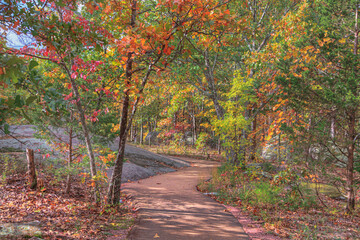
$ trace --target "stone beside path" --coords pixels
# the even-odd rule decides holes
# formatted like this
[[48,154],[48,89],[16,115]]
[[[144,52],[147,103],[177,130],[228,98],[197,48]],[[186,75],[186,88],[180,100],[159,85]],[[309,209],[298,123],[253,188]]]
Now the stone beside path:
[[[0,223],[0,239],[5,239],[4,236],[13,236],[15,237],[22,238],[22,236],[39,236],[41,235],[40,222],[34,221],[35,222],[23,223]],[[5,238],[9,239],[8,237]]]
[[[123,170],[122,182],[134,181],[150,177],[160,173],[175,172],[175,169],[190,166],[187,162],[179,159],[166,157],[134,146],[126,145],[125,150],[125,156],[128,160],[128,162],[124,163]],[[44,140],[35,138],[34,135],[36,132],[34,125],[14,125],[9,127],[11,134],[14,138],[6,135],[0,131],[0,149],[12,149],[25,151],[26,148],[31,148],[35,150],[41,149],[41,152],[35,156],[38,161],[42,159],[41,153],[42,154],[53,149]],[[108,147],[113,151],[117,151],[118,147],[119,139],[115,139],[114,143],[109,143]],[[55,134],[63,139],[67,139],[67,136],[63,135],[62,129],[52,129]],[[113,169],[111,168],[107,170],[108,177],[111,177]],[[75,144],[79,144],[79,140],[75,139]],[[36,150],[35,153],[39,153]]]

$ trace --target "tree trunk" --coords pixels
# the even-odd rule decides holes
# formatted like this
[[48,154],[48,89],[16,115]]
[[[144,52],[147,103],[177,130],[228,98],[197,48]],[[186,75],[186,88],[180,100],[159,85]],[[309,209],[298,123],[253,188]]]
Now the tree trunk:
[[278,147],[277,151],[278,149],[277,157],[277,161],[280,162],[281,160],[281,133],[279,133],[278,138]]
[[196,133],[196,125],[195,110],[192,115],[192,144],[194,147],[197,138]]
[[[127,133],[127,129],[128,115],[130,102],[129,89],[125,89],[122,110],[121,120],[120,124],[119,145],[118,153],[115,162],[114,170],[111,178],[109,184],[107,196],[107,200],[108,204],[114,205],[118,204],[120,200],[121,186],[121,181],[123,165],[124,153],[126,141]],[[130,84],[132,79],[133,54],[130,51],[127,55],[126,72],[126,86]],[[130,24],[131,28],[135,27],[137,1],[135,0],[131,2],[131,19]]]
[[[73,150],[72,146],[73,142],[72,143],[73,137],[73,128],[72,126],[70,127],[69,136],[68,154],[68,171],[67,175],[66,188],[65,193],[68,194],[70,193],[71,185],[71,170],[72,158]],[[72,112],[71,115],[70,119],[72,120]]]
[[354,211],[355,207],[355,201],[354,180],[354,160],[355,144],[354,140],[356,136],[356,113],[355,115],[356,110],[353,110],[349,117],[349,129],[348,140],[349,144],[348,145],[348,157],[346,173],[346,181],[347,201],[346,212],[350,213]]
[[[354,157],[355,149],[356,127],[356,113],[357,109],[353,109],[350,114],[349,119],[349,139],[348,152],[347,173],[346,171],[347,178],[346,182],[347,198],[348,196],[346,210],[349,213],[353,212],[355,208],[355,202],[354,179]],[[354,33],[355,37],[354,42],[354,49],[353,54],[356,55],[358,54],[359,29],[358,24],[358,18],[359,6],[360,5],[356,4],[355,9],[355,29]]]
[[225,114],[225,110],[224,109],[220,104],[218,100],[217,96],[215,96],[211,98],[213,102],[217,116],[218,119],[223,119]]
[[26,151],[28,166],[28,183],[31,189],[36,189],[37,187],[37,179],[35,167],[34,156],[34,151],[31,149],[27,148]]
[[144,144],[143,143],[143,121],[141,118],[141,122],[140,137],[140,145]]
[[[132,119],[133,121],[137,108],[137,106],[140,100],[140,96],[137,97],[133,105],[132,111],[130,117],[128,116],[129,108],[129,91],[125,91],[125,95],[124,100],[122,115],[120,127],[120,138],[118,154],[115,162],[115,166],[113,174],[109,184],[108,194],[107,198],[107,202],[112,205],[117,205],[120,199],[121,185],[121,180],[123,164],[125,146],[126,142],[126,136],[132,124]],[[142,94],[143,90],[150,75],[152,68],[153,64],[150,64],[148,70],[148,71],[143,79],[140,91],[139,90],[139,95]],[[129,64],[126,68],[130,70],[126,72],[131,74],[132,62],[127,62]],[[131,75],[127,75],[129,80],[131,79]],[[132,58],[127,58],[129,59],[132,61]]]
[[218,140],[217,149],[219,156],[221,153],[221,139],[220,138]]
[[334,140],[335,138],[335,116],[331,116],[331,120],[330,133],[331,139]]
[[97,203],[100,199],[100,194],[98,188],[97,183],[95,180],[95,178],[97,174],[95,162],[95,158],[89,134],[88,126],[87,125],[85,116],[85,112],[83,108],[82,103],[78,89],[78,85],[74,79],[70,77],[73,92],[76,98],[76,105],[79,115],[81,124],[88,153],[88,154],[90,161],[90,170],[91,176],[93,181],[95,181],[94,190],[94,199]]
[[130,141],[131,142],[132,142],[134,138],[134,128],[132,124],[130,131],[130,139],[129,137]]
[[256,132],[257,130],[257,117],[255,116],[252,122],[252,130],[253,134],[252,139],[252,144],[250,150],[250,161],[254,161],[256,158],[257,142]]
[[[129,101],[129,90],[126,90],[125,93],[122,110],[122,114],[120,128],[120,133],[119,148],[116,160],[115,161],[115,165],[112,176],[110,180],[109,185],[107,196],[107,200],[108,204],[115,205],[119,203],[120,197],[121,185],[121,181],[123,165],[124,153],[126,141],[126,134],[125,136],[126,130],[128,117]],[[128,66],[131,67],[132,61],[131,56],[128,60]]]

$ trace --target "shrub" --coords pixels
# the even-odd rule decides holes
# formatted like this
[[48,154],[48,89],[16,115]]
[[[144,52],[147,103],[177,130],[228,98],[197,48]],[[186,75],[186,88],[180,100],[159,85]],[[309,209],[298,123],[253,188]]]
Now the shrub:
[[262,181],[254,183],[253,200],[257,205],[263,206],[274,205],[279,203],[280,201],[280,195],[279,195],[282,189],[281,187],[274,185],[270,184],[269,182]]

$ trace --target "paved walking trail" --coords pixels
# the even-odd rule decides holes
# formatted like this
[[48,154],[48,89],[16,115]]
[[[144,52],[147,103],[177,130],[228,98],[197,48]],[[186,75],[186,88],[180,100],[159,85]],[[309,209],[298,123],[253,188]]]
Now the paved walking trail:
[[130,234],[129,239],[134,240],[149,240],[153,239],[174,240],[189,240],[193,239],[200,240],[224,240],[249,239],[248,235],[246,234],[236,218],[226,211],[224,207],[210,198],[197,191],[196,186],[201,179],[209,179],[212,169],[219,165],[217,162],[191,159],[184,159],[192,164],[192,166],[175,172],[159,175],[131,183],[126,183],[123,188],[125,193],[131,195],[139,208],[140,220]]

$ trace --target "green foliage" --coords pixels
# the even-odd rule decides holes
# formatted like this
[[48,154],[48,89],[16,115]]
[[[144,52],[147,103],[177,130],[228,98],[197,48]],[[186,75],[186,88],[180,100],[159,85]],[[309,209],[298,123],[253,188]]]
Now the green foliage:
[[198,137],[195,144],[197,150],[202,152],[203,154],[207,153],[209,146],[208,148],[207,141],[209,140],[210,136],[210,134],[203,132],[201,132]]
[[348,192],[351,196],[348,201],[347,212],[354,209],[355,196],[350,194],[354,189],[353,179],[356,170],[348,172],[344,179],[338,168],[351,169],[353,164],[357,167],[356,152],[359,147],[358,142],[354,140],[358,134],[359,123],[358,118],[359,114],[360,94],[358,86],[360,82],[360,56],[358,46],[358,37],[354,30],[359,23],[358,15],[359,1],[335,0],[320,0],[306,3],[298,13],[297,18],[292,20],[289,24],[297,24],[299,30],[290,37],[286,31],[278,39],[281,44],[281,55],[275,66],[279,73],[275,80],[282,89],[282,97],[289,101],[289,106],[302,116],[304,122],[309,122],[305,128],[303,122],[300,128],[294,124],[295,131],[288,132],[298,142],[295,146],[300,148],[298,152],[313,168],[322,169],[322,175],[329,181],[340,177],[347,185]]
[[253,193],[253,202],[258,206],[264,205],[266,206],[278,204],[281,198],[280,193],[283,189],[283,188],[272,184],[269,182],[263,181],[264,182],[259,182],[255,183]]
[[[299,191],[293,191],[289,193],[289,195],[285,198],[280,200],[282,205],[284,206],[282,207],[291,211],[295,211],[299,209],[303,209],[307,210],[311,208],[315,208],[318,207],[318,203],[316,201],[316,196],[313,194],[307,194],[306,196],[302,196]],[[307,193],[311,193],[306,191],[305,191]]]
[[37,98],[22,89],[22,85],[25,79],[32,79],[32,71],[35,66],[36,68],[36,62],[31,60],[29,64],[29,62],[21,58],[14,56],[6,54],[0,54],[0,87],[2,92],[0,95],[0,126],[1,130],[8,134],[8,125],[14,118],[24,117],[25,119],[29,119],[27,114],[25,113],[24,108],[30,106]]
[[[239,204],[239,200],[242,206],[255,206],[266,209],[267,208],[276,208],[284,210],[289,210],[293,211],[299,209],[309,209],[317,206],[316,197],[315,193],[299,187],[300,183],[300,179],[294,176],[295,172],[293,171],[286,171],[279,173],[277,177],[273,180],[263,177],[259,169],[255,167],[251,167],[244,170],[231,164],[227,163],[218,168],[218,170],[213,172],[212,179],[207,182],[202,182],[199,186],[200,190],[208,192],[216,192],[216,197],[221,201],[231,204]],[[279,177],[283,180],[280,184],[279,182]]]
[[[24,77],[24,74],[27,68],[26,67],[26,62],[25,60],[18,57],[6,54],[1,54],[0,57],[0,66],[2,73],[1,75],[0,73],[0,83],[9,85],[18,83],[20,79]],[[31,61],[29,65],[29,70],[30,70],[36,66],[35,61]]]
[[[237,128],[239,132],[242,129],[246,128],[249,124],[249,119],[246,119],[246,116],[244,116],[246,107],[245,105],[256,101],[251,93],[251,89],[253,88],[253,80],[244,78],[240,72],[236,72],[235,76],[233,80],[232,87],[230,91],[227,95],[228,98],[232,100],[226,102],[226,113],[223,119],[214,120],[215,129],[221,132],[228,132],[225,136],[229,136],[232,131],[234,135],[242,134],[233,130]],[[236,136],[232,136],[233,138]]]
[[358,172],[359,174],[360,172],[360,161],[356,161],[358,162],[355,162],[354,170]]
[[232,157],[231,158],[233,162],[240,163],[245,160],[242,153],[244,153],[244,149],[248,146],[249,142],[246,137],[251,120],[248,115],[247,105],[256,102],[252,91],[253,87],[253,79],[249,78],[245,78],[241,72],[237,71],[233,80],[231,89],[227,96],[228,100],[225,105],[226,113],[223,118],[218,118],[213,120],[214,128],[224,142],[224,147],[228,151],[227,155]]

